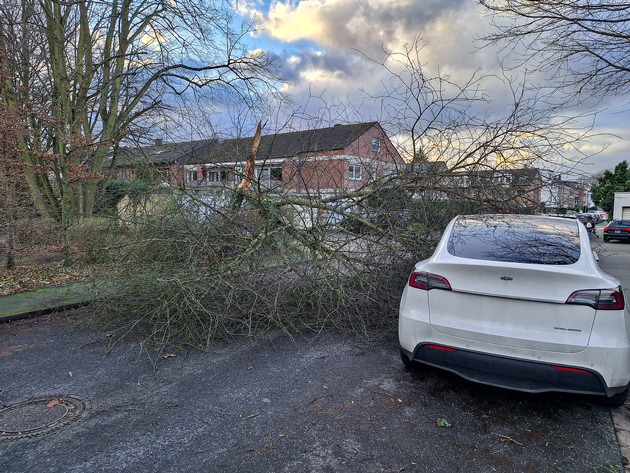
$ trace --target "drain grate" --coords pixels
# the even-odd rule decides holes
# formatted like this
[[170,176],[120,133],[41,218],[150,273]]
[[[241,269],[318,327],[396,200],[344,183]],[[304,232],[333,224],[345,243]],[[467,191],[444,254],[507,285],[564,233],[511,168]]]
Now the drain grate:
[[46,434],[61,427],[66,426],[78,420],[88,412],[91,406],[87,399],[72,395],[73,396],[55,396],[32,399],[4,406],[0,410],[0,442],[4,442]]

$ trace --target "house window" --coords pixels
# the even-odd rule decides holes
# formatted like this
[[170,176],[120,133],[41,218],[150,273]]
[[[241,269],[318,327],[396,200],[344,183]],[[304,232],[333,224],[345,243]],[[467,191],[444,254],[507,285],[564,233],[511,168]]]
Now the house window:
[[281,181],[282,181],[282,168],[278,168],[280,167],[276,168],[271,168],[270,171],[270,177],[272,180]]
[[471,181],[469,177],[467,176],[461,176],[463,177],[458,177],[456,178],[456,182],[459,186],[464,187],[470,187],[471,185]]
[[221,182],[227,180],[227,171],[209,171],[207,179],[211,182]]
[[372,151],[375,152],[380,152],[381,148],[381,140],[377,138],[373,138],[372,141]]
[[353,180],[360,181],[362,178],[362,169],[361,165],[355,164],[350,164],[349,167],[349,180]]
[[369,174],[369,178],[372,182],[373,181],[377,180],[378,176],[379,170],[378,164],[372,163],[368,168]]
[[243,174],[244,170],[242,166],[236,166],[234,170],[234,180],[237,184],[242,182],[244,177]]
[[270,181],[268,180],[277,181],[282,181],[282,168],[278,167],[273,168],[262,168],[256,170],[256,176],[259,180],[264,181]]
[[266,181],[269,180],[270,176],[270,172],[269,168],[260,168],[262,169],[257,169],[255,170],[255,174],[256,178],[262,181]]
[[[158,170],[158,178],[161,182],[166,183],[170,183],[171,177],[171,173],[170,169],[166,168],[163,168]],[[133,176],[129,176],[129,180],[133,178]]]
[[190,182],[197,181],[198,175],[198,171],[196,170],[190,170],[192,171],[188,171],[188,181]]

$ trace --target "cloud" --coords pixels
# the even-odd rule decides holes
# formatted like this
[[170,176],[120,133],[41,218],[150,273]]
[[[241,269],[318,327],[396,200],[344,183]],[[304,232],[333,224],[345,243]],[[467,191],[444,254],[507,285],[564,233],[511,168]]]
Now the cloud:
[[[365,102],[366,94],[376,96],[385,90],[383,82],[391,79],[378,63],[385,58],[387,52],[402,52],[419,37],[424,45],[419,58],[427,77],[446,76],[454,83],[463,85],[474,75],[484,78],[480,81],[481,91],[491,102],[476,102],[474,106],[480,115],[503,116],[514,99],[511,82],[517,84],[525,80],[545,84],[544,78],[534,73],[525,78],[519,70],[509,71],[509,78],[501,72],[497,47],[484,46],[477,39],[492,30],[490,18],[484,16],[477,2],[470,0],[272,0],[268,2],[260,0],[257,6],[246,13],[259,20],[261,28],[255,40],[273,56],[285,84],[282,90],[290,95],[296,105],[309,102],[313,106],[312,96],[322,97],[317,107],[348,98],[357,113],[356,120],[378,119],[381,112],[376,103]],[[613,143],[605,152],[592,159],[589,167],[597,168],[608,163],[627,150],[627,145],[610,135],[596,141],[582,151],[597,150],[609,143]],[[621,137],[625,132],[618,124],[620,115],[608,123],[608,115],[599,117],[605,134],[613,131]],[[579,113],[589,113],[596,109],[590,104],[584,104]],[[396,72],[402,69],[391,61],[387,63]]]
[[262,14],[265,19],[264,26],[271,36],[283,42],[292,43],[301,40],[315,40],[316,42],[328,36],[328,29],[329,25],[322,13],[322,5],[317,1],[308,0],[295,4],[291,3],[275,2],[270,6],[268,12]]
[[357,47],[366,46],[370,48],[381,43],[388,47],[400,45],[400,41],[410,34],[416,35],[429,24],[441,17],[444,12],[467,10],[471,2],[467,0],[425,0],[420,2],[413,0],[369,0],[358,2],[350,2],[346,0],[303,0],[298,2],[290,1],[273,1],[266,12],[259,12],[264,20],[264,27],[270,35],[284,42],[292,43],[304,40],[312,41],[326,47]]
[[486,73],[497,73],[499,69],[495,51],[487,50],[479,51],[473,41],[475,28],[485,21],[471,0],[368,0],[350,3],[346,0],[318,0],[284,1],[274,0],[265,9],[251,10],[248,14],[261,20],[261,38],[282,46],[273,48],[273,54],[286,83],[286,90],[328,89],[334,84],[339,95],[354,94],[358,89],[377,90],[383,77],[383,69],[369,60],[382,61],[388,52],[401,52],[420,36],[426,45],[422,52],[422,58],[428,75],[447,74],[454,82],[464,83],[482,67]]

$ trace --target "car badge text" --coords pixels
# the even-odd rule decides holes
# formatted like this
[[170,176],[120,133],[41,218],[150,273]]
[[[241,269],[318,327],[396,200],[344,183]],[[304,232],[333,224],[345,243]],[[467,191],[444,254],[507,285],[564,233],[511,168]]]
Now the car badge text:
[[514,279],[511,277],[505,276],[501,276],[500,279],[506,281],[511,281]]

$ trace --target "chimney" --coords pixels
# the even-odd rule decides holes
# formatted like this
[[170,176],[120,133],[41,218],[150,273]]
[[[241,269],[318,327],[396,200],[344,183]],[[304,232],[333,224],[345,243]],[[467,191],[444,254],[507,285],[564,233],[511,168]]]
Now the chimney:
[[154,145],[157,146],[162,146],[163,144],[163,139],[161,138],[159,138],[154,140]]

